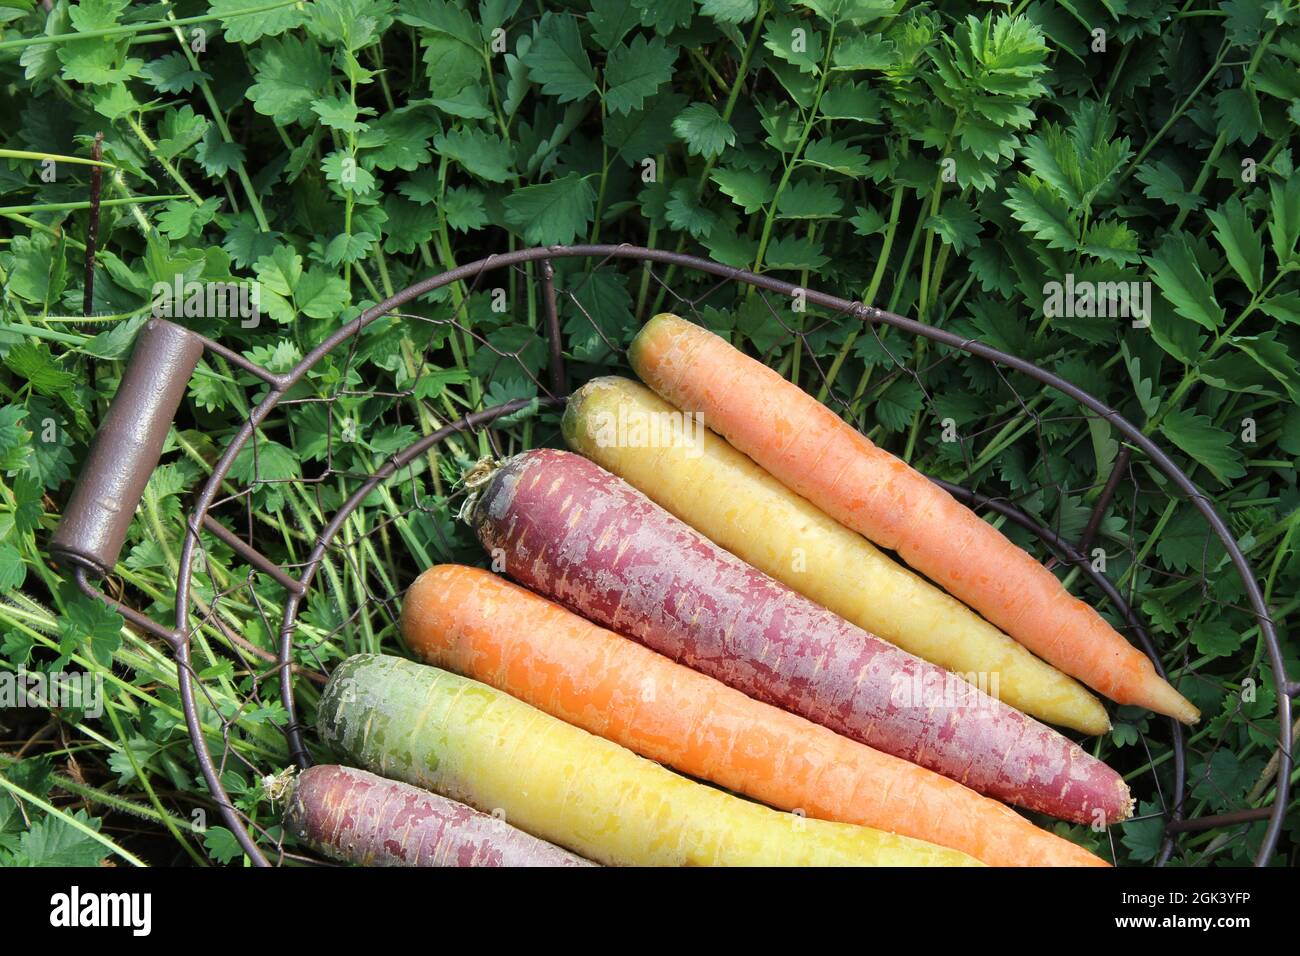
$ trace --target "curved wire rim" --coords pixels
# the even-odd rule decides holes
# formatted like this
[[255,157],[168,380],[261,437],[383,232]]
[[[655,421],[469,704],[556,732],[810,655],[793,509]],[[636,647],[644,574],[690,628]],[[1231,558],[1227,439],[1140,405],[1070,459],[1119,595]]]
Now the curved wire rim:
[[[631,259],[696,270],[789,297],[802,294],[807,302],[872,323],[881,323],[1013,369],[1063,393],[1109,422],[1132,444],[1143,451],[1201,513],[1223,545],[1241,579],[1267,649],[1277,688],[1279,727],[1279,763],[1275,798],[1255,865],[1264,867],[1275,851],[1287,807],[1292,767],[1291,701],[1282,650],[1255,574],[1223,519],[1193,481],[1134,424],[1092,395],[1033,363],[974,340],[881,309],[683,253],[629,245],[601,244],[535,247],[489,256],[422,280],[374,305],[324,339],[285,374],[273,374],[222,348],[225,355],[272,386],[230,442],[195,501],[182,544],[177,574],[175,649],[182,709],[202,774],[221,815],[254,865],[271,865],[250,835],[222,784],[203,734],[195,703],[189,632],[190,581],[200,527],[238,453],[282,398],[322,357],[377,319],[420,296],[489,271],[542,260],[543,282],[549,284],[551,258]],[[278,657],[282,702],[290,719],[284,731],[296,762],[309,763],[297,718],[291,668],[294,628],[299,605],[328,546],[344,520],[375,486],[391,477],[405,463],[454,433],[486,425],[529,404],[525,399],[473,413],[421,439],[389,458],[338,510],[329,524],[322,530],[299,578],[301,588],[287,592]],[[1170,718],[1177,774],[1173,819],[1180,817],[1184,795],[1182,726]],[[1157,863],[1163,864],[1172,853],[1173,835],[1167,831]],[[1148,637],[1143,646],[1163,677],[1163,668]],[[551,323],[551,359],[558,357],[557,328]],[[1008,507],[975,495],[994,511]],[[1013,507],[1001,512],[1016,520]],[[542,403],[553,406],[563,399],[553,398]],[[974,493],[959,488],[969,499]],[[1070,559],[1068,546],[1060,549]]]

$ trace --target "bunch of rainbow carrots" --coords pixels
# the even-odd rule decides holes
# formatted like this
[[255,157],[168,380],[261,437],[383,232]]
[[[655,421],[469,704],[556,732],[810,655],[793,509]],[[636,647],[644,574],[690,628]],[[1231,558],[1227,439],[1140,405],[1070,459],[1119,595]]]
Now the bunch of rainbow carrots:
[[347,862],[396,865],[1106,865],[1097,855],[1030,822],[1016,807],[1101,830],[1130,816],[1133,803],[1122,777],[1048,724],[1094,736],[1111,727],[1097,694],[1194,723],[1200,715],[1097,611],[1069,593],[1055,575],[923,475],[879,448],[812,397],[712,333],[668,314],[644,326],[629,353],[640,382],[614,377],[595,379],[570,397],[562,424],[570,451],[531,449],[477,475],[463,513],[485,548],[492,570],[445,564],[424,571],[405,596],[401,633],[413,658],[359,654],[336,668],[319,704],[317,728],[348,766],[318,766],[298,775],[286,819],[289,829],[322,853]]

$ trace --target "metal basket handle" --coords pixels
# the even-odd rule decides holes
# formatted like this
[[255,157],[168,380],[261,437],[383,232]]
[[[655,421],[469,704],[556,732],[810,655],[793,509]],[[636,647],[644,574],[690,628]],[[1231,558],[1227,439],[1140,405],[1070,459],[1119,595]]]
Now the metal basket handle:
[[148,481],[158,463],[170,427],[205,346],[203,337],[164,319],[152,318],[142,327],[116,393],[94,439],[61,520],[48,547],[53,556],[96,577],[104,577],[117,562],[128,533],[128,529]]

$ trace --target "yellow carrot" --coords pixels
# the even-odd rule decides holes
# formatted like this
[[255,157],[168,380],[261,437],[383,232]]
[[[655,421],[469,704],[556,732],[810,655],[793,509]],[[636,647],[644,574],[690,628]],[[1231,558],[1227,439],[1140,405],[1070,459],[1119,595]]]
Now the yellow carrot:
[[630,360],[639,377],[666,400],[681,409],[702,414],[711,427],[787,487],[806,498],[836,520],[891,551],[1036,654],[1115,701],[1147,707],[1191,724],[1199,719],[1199,711],[1156,672],[1150,660],[1112,628],[1094,609],[1071,595],[1048,569],[908,464],[879,448],[821,403],[714,334],[670,314],[660,314],[645,325],[630,348]]
[[563,722],[486,685],[434,668],[387,656],[358,654],[341,664],[332,675],[317,710],[321,738],[370,771],[407,782],[504,818],[508,823],[597,862],[618,865],[980,865],[964,853],[856,825],[805,818],[764,807],[686,779],[618,745]]
[[626,480],[673,514],[740,558],[857,625],[918,656],[957,673],[1027,714],[1094,735],[1110,727],[1104,707],[1078,683],[1038,658],[960,603],[907,569],[791,491],[698,422],[692,422],[644,386],[625,378],[607,377],[593,380],[571,397],[564,418],[564,436],[570,447]]

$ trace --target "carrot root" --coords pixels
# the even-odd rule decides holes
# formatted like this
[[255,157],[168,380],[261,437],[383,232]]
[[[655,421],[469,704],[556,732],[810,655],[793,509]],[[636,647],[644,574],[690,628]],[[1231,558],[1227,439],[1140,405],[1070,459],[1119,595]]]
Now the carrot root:
[[301,772],[295,779],[285,818],[285,827],[320,853],[338,861],[363,865],[424,867],[591,866],[589,862],[464,805],[410,785],[347,766],[318,765]]

